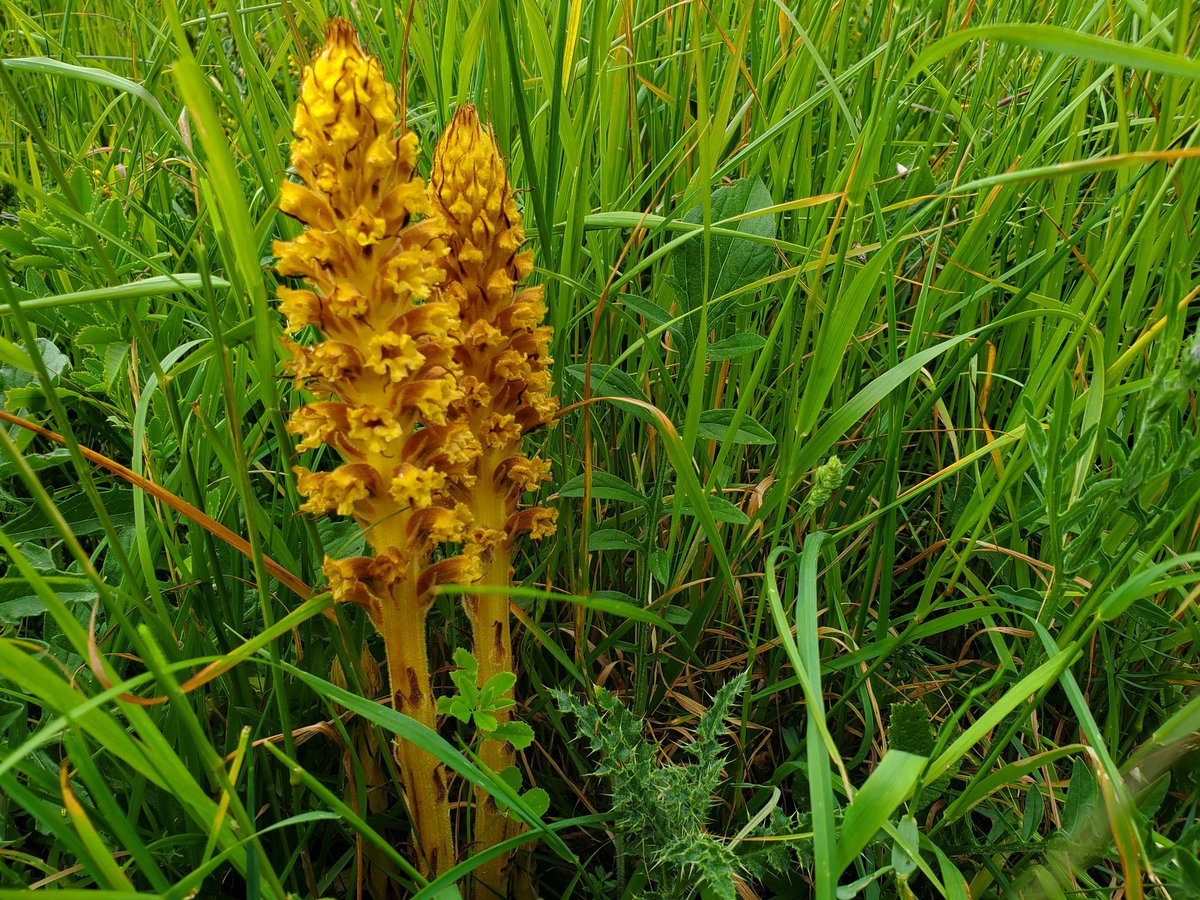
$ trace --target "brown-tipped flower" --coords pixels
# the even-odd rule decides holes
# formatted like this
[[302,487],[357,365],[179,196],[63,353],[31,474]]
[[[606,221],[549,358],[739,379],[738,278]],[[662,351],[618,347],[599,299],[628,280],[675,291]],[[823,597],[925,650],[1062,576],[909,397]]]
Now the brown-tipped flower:
[[[558,407],[548,391],[551,387],[549,345],[552,330],[542,324],[546,311],[541,287],[519,287],[532,270],[532,253],[520,250],[525,239],[520,216],[501,155],[491,132],[482,126],[472,106],[460,108],[440,140],[435,153],[430,188],[433,211],[445,222],[443,238],[450,251],[439,259],[445,273],[440,294],[458,308],[461,338],[455,349],[459,395],[451,403],[450,422],[466,426],[479,448],[469,491],[452,484],[447,488],[470,508],[472,522],[464,537],[469,553],[479,558],[483,585],[500,588],[509,584],[512,543],[523,533],[537,540],[554,533],[556,510],[540,507],[520,508],[522,494],[536,492],[551,473],[546,461],[523,455],[524,434],[550,420]],[[497,674],[514,671],[508,596],[492,592],[464,598],[473,631],[479,686],[486,684]],[[515,833],[518,823],[502,815],[486,790],[476,793],[475,847],[490,848]],[[499,854],[477,869],[472,897],[507,896],[507,869],[511,854]],[[513,749],[504,741],[484,741],[479,749],[482,763],[493,771],[501,772],[513,764]],[[509,719],[508,709],[495,713],[500,723]]]
[[[458,417],[461,331],[456,295],[440,291],[447,247],[423,181],[413,176],[418,142],[412,133],[397,134],[397,101],[377,59],[364,54],[348,22],[333,20],[324,45],[304,74],[294,120],[291,162],[301,182],[281,185],[280,209],[306,226],[298,238],[275,244],[279,274],[305,279],[307,289],[282,288],[278,296],[291,333],[315,326],[323,339],[307,347],[288,340],[291,375],[319,399],[294,411],[288,426],[300,451],[330,446],[344,461],[331,471],[295,470],[305,512],[353,516],[363,529],[374,555],[325,561],[324,572],[335,600],[364,606],[384,639],[393,705],[429,727],[437,727],[424,630],[433,588],[446,582],[473,583],[483,574],[477,547],[433,563],[436,546],[464,542],[470,522],[470,506],[450,498],[475,482],[480,445],[468,423]],[[415,745],[401,741],[396,746],[423,870],[432,877],[454,866],[455,850],[444,771],[437,761]]]
[[[408,521],[413,512],[436,505],[449,484],[469,484],[479,444],[465,423],[449,423],[451,407],[462,399],[456,355],[460,330],[453,298],[436,291],[445,274],[440,262],[447,252],[423,182],[414,176],[417,142],[413,133],[396,134],[397,105],[378,60],[363,53],[349,23],[333,20],[324,46],[305,71],[293,125],[292,163],[302,183],[285,182],[281,188],[280,208],[307,226],[295,240],[275,244],[279,274],[304,277],[312,290],[280,289],[280,301],[291,332],[315,325],[325,339],[311,347],[287,342],[292,355],[289,368],[300,386],[326,398],[295,410],[289,424],[301,451],[331,445],[346,462],[329,473],[297,469],[305,511],[355,516],[378,554],[409,551],[411,543],[426,543],[428,530],[416,536]],[[326,567],[345,599],[376,593],[367,584],[361,591],[346,583],[354,574],[331,561]],[[443,538],[455,531],[443,522],[432,534]],[[444,514],[455,519],[466,512],[452,505]],[[457,529],[460,534],[469,522],[462,518]]]
[[441,286],[442,295],[458,307],[462,335],[454,357],[461,370],[458,385],[461,394],[452,404],[454,421],[466,423],[481,447],[475,496],[476,523],[488,534],[503,533],[509,541],[524,532],[537,539],[553,533],[554,510],[517,510],[522,493],[535,492],[549,476],[548,463],[522,455],[522,437],[533,428],[551,421],[558,405],[550,395],[549,344],[552,329],[542,324],[546,313],[542,286],[519,287],[533,269],[532,252],[521,250],[525,233],[503,160],[491,131],[482,126],[473,105],[460,108],[440,140],[435,153],[430,188],[433,210],[445,221],[444,239],[450,251],[439,260],[446,274]]

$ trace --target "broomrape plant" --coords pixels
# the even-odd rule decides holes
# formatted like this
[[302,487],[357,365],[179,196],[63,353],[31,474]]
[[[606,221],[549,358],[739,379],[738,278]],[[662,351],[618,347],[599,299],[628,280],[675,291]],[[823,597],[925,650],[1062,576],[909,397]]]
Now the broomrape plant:
[[[440,259],[446,274],[444,294],[456,303],[463,331],[454,355],[461,368],[461,398],[453,402],[452,421],[467,428],[481,449],[473,461],[473,482],[453,484],[450,491],[469,511],[470,523],[465,536],[467,553],[480,560],[484,585],[508,585],[511,575],[510,556],[514,539],[525,532],[537,540],[553,533],[557,511],[545,507],[517,508],[522,493],[537,490],[550,474],[549,462],[521,455],[523,434],[548,421],[558,407],[551,397],[548,346],[552,329],[540,325],[546,313],[541,285],[517,291],[515,286],[532,271],[532,252],[518,252],[524,240],[521,220],[494,137],[481,126],[473,107],[461,108],[439,142],[433,165],[431,192],[435,209],[444,219],[450,252]],[[472,626],[478,663],[477,684],[482,688],[497,675],[514,669],[507,597],[502,592],[463,597]],[[481,790],[476,793],[475,844],[486,848],[514,834],[518,823],[499,812],[492,797]],[[481,762],[496,773],[514,763],[510,742],[489,740],[480,745]],[[476,875],[482,883],[503,887],[508,854],[485,863]],[[496,711],[501,726],[511,717],[509,708]]]
[[[374,555],[325,561],[323,569],[335,601],[361,605],[384,640],[392,706],[434,730],[438,726],[425,627],[435,588],[444,584],[508,586],[512,544],[523,533],[538,539],[554,533],[554,510],[519,507],[522,493],[536,490],[550,476],[548,463],[521,455],[522,436],[554,415],[541,288],[516,289],[532,268],[516,204],[497,145],[471,107],[461,108],[437,146],[430,189],[414,173],[418,139],[408,130],[397,136],[397,102],[377,60],[364,54],[348,22],[333,20],[324,46],[304,74],[293,125],[292,163],[302,183],[283,183],[279,207],[307,227],[296,239],[275,245],[279,275],[304,278],[313,289],[281,288],[279,297],[291,334],[315,325],[324,340],[307,347],[287,340],[296,383],[319,399],[295,410],[288,425],[300,452],[328,445],[345,461],[330,472],[295,469],[304,512],[354,516]],[[395,748],[423,873],[433,877],[449,870],[457,859],[446,772],[437,760],[412,744],[398,740]],[[507,595],[494,592],[464,597],[465,611],[473,626],[480,688],[513,667]],[[475,847],[488,847],[514,833],[515,826],[482,790],[476,795]],[[508,856],[500,856],[476,872],[482,890],[504,893]],[[511,765],[514,749],[505,741],[482,743],[481,762],[496,773]],[[509,708],[501,703],[500,722],[509,720]]]

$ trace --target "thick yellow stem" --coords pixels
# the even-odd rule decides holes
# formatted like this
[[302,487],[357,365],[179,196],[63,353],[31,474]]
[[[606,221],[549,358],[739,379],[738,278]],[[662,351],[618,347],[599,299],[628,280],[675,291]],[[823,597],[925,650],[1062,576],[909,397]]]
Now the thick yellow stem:
[[[490,678],[502,672],[515,672],[512,646],[508,594],[487,593],[475,596],[468,606],[478,667],[477,684],[482,688]],[[477,789],[475,794],[474,849],[477,853],[518,833],[521,824],[498,809],[492,796],[484,789]],[[473,505],[476,521],[490,528],[502,529],[507,513],[503,498],[491,490],[498,453],[486,453],[480,463],[480,475]],[[512,853],[506,853],[491,860],[475,870],[472,897],[481,900],[508,896],[507,882]],[[492,549],[491,558],[484,561],[482,584],[491,587],[510,586],[510,558],[507,546],[502,543]],[[508,741],[485,740],[479,750],[481,762],[496,774],[514,764],[515,754]],[[511,711],[507,709],[495,712],[501,725],[511,720]],[[513,699],[511,691],[505,699]]]
[[[418,601],[412,579],[406,579],[399,588],[396,604],[385,607],[382,611],[381,631],[385,643],[389,681],[393,707],[436,731],[436,710],[428,659],[425,621],[428,607]],[[413,743],[397,738],[394,749],[411,815],[418,858],[422,872],[430,878],[441,875],[456,864],[456,854],[444,766],[434,757]]]
[[[482,685],[499,672],[514,672],[508,595],[487,594],[479,596],[474,631],[475,648],[479,661],[478,683]],[[476,807],[474,833],[476,851],[490,847],[518,833],[521,826],[518,821],[499,811],[492,796],[481,788],[476,793]],[[475,870],[476,883],[472,892],[474,898],[508,897],[507,874],[512,854],[506,853],[491,860]],[[514,764],[515,754],[508,741],[484,741],[479,751],[481,762],[489,769],[497,773]],[[490,585],[508,585],[509,558],[506,548],[497,548],[491,563],[486,566],[483,583]],[[496,717],[502,724],[511,720],[510,709],[496,711]]]

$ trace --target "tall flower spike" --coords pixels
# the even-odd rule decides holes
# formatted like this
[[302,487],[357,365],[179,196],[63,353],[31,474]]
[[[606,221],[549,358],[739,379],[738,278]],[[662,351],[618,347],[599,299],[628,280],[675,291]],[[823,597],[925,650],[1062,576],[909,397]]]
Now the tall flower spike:
[[[349,22],[333,19],[323,47],[305,71],[293,123],[292,164],[301,182],[281,185],[280,209],[307,226],[296,239],[274,245],[279,275],[303,277],[312,290],[281,288],[279,295],[290,333],[315,325],[324,341],[308,347],[288,341],[296,384],[321,398],[294,411],[288,426],[302,451],[329,445],[345,462],[328,473],[296,468],[304,511],[353,516],[363,529],[374,556],[325,560],[324,571],[336,600],[363,605],[384,640],[393,706],[431,728],[437,726],[425,638],[431,587],[444,582],[472,583],[480,574],[477,550],[431,562],[432,549],[444,542],[461,542],[470,523],[468,507],[448,499],[447,490],[469,483],[480,446],[466,423],[451,421],[463,396],[458,386],[458,311],[452,298],[439,292],[446,246],[423,181],[413,176],[418,142],[412,132],[397,136],[397,104],[378,60],[363,53]],[[395,745],[423,871],[432,878],[456,864],[445,774],[438,761],[407,741]]]
[[[486,586],[509,586],[511,577],[510,558],[514,540],[524,532],[537,539],[553,534],[556,510],[538,507],[519,509],[522,494],[537,491],[550,474],[548,462],[522,455],[522,436],[550,420],[558,406],[548,393],[551,386],[549,344],[551,329],[541,324],[546,312],[542,287],[517,287],[532,272],[532,252],[521,251],[525,233],[503,161],[491,131],[483,128],[472,105],[460,108],[436,147],[430,186],[433,209],[446,223],[445,239],[450,251],[440,261],[446,275],[441,292],[458,306],[462,338],[455,352],[461,395],[452,402],[452,422],[465,424],[480,445],[473,490],[461,494],[474,522],[467,534],[468,547],[480,558]],[[497,673],[514,671],[507,595],[491,593],[466,598],[465,604],[473,629],[480,687]],[[480,789],[477,793],[474,847],[484,849],[516,833],[518,824],[499,812],[492,797]],[[508,853],[476,869],[476,897],[507,896]],[[513,764],[513,750],[507,742],[485,741],[479,753],[483,762],[496,773]]]

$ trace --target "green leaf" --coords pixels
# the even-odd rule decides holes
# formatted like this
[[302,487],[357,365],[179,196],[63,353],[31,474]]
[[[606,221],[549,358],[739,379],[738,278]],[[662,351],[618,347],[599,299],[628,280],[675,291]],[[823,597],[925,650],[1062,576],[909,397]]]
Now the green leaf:
[[[612,365],[593,362],[591,369],[590,397],[624,398],[649,403],[646,393],[631,376]],[[572,364],[564,367],[566,378],[578,385],[580,396],[586,379],[587,368],[586,364]],[[628,412],[636,419],[652,424],[654,420],[654,413],[636,404],[624,404],[619,408]]]
[[589,552],[612,550],[639,552],[643,549],[640,541],[624,531],[617,529],[598,529],[589,535],[588,544]]
[[888,741],[891,749],[924,756],[928,756],[932,752],[935,740],[928,711],[923,703],[919,701],[892,703],[890,710],[890,726],[888,730]]
[[[71,459],[70,451],[65,448],[57,448],[46,453],[30,453],[23,457],[24,464],[32,471],[37,471],[62,466],[70,463]],[[0,460],[0,479],[12,478],[19,471],[16,463],[8,459]],[[2,409],[4,403],[0,403]]]
[[[591,474],[591,482],[589,495],[590,499],[621,501],[644,505],[647,501],[645,496],[626,481],[618,476],[594,470]],[[580,498],[584,497],[585,475],[581,473],[564,482],[558,490],[559,497]]]
[[549,810],[550,802],[550,798],[548,794],[544,789],[535,787],[526,791],[521,794],[521,799],[529,810],[535,815],[543,818]]
[[[706,495],[706,504],[714,520],[737,525],[749,525],[750,519],[741,509],[731,502],[715,494]],[[686,501],[680,508],[680,515],[695,516],[696,512]]]
[[761,350],[767,341],[762,335],[747,333],[734,335],[719,341],[709,344],[706,350],[706,355],[709,360],[716,361],[722,361],[736,358]]
[[917,858],[910,854],[909,850],[915,850],[919,855],[919,842],[920,836],[916,820],[911,816],[903,816],[897,826],[897,832],[904,842],[894,841],[892,849],[892,865],[898,876],[906,878],[912,875],[917,869]]
[[470,724],[473,714],[473,708],[460,696],[456,695],[451,697],[444,696],[438,698],[436,706],[438,714],[451,716],[464,724]]
[[505,671],[497,673],[490,677],[479,693],[480,709],[494,709],[498,699],[514,688],[516,681],[515,673]]
[[[40,507],[35,506],[3,524],[8,537],[15,542],[28,541],[59,536],[58,525],[47,516]],[[58,511],[77,537],[103,530],[99,515],[86,494],[78,491],[57,504]],[[134,525],[132,492],[130,488],[122,486],[99,491],[100,496],[114,525]]]
[[701,412],[699,420],[698,434],[701,438],[722,441],[729,439],[734,443],[753,445],[775,445],[775,438],[761,425],[748,415],[742,415],[731,435],[729,433],[737,411],[730,409],[718,409]]
[[[193,273],[182,273],[174,275],[153,276],[123,285],[72,292],[23,300],[17,303],[21,313],[64,306],[92,303],[115,303],[119,300],[168,295],[202,288],[205,282],[201,275]],[[214,288],[229,288],[229,281],[216,277],[209,277],[208,282]],[[8,304],[0,304],[0,318],[12,314],[12,308]]]
[[160,125],[179,142],[181,148],[186,146],[180,138],[173,122],[156,98],[142,85],[101,68],[76,65],[45,57],[23,57],[0,60],[0,64],[10,69],[62,76],[93,83],[130,94],[145,103],[160,121]]
[[[660,306],[640,296],[631,294],[626,294],[621,297],[621,305],[629,309],[633,314],[644,317],[657,326],[661,326],[670,322],[674,318],[671,314]],[[595,377],[596,364],[593,364],[593,377]]]
[[[705,299],[719,299],[761,278],[769,272],[775,257],[775,249],[769,242],[775,235],[774,213],[747,215],[756,211],[768,209],[772,204],[770,193],[760,177],[739,180],[731,186],[715,190],[711,196],[711,219],[714,224],[729,226],[737,235],[716,235],[710,238],[709,258],[710,266],[708,295],[704,295],[704,254],[702,236],[697,232],[676,251],[673,260],[675,277],[683,289],[688,308],[696,308]],[[683,216],[683,222],[694,224],[702,223],[702,206],[696,205]]]
[[836,870],[839,876],[844,872],[879,831],[901,803],[910,795],[927,761],[925,757],[890,749],[846,810],[838,843]]
[[[709,309],[708,324],[719,334],[724,321],[736,301],[732,295],[766,276],[774,265],[776,250],[771,242],[775,235],[774,213],[752,214],[756,211],[768,209],[772,204],[770,192],[759,177],[738,180],[734,185],[716,190],[711,194],[711,220],[714,225],[728,225],[733,233],[710,233],[708,292],[704,288],[705,266],[703,233],[697,232],[679,246],[673,253],[673,270],[680,294],[680,311],[697,310],[704,302],[718,301]],[[688,315],[672,329],[679,339],[681,355],[686,362],[698,340],[699,315]],[[701,224],[702,208],[697,204],[682,217],[684,223]]]
[[[647,401],[645,393],[633,378],[613,365],[593,363],[591,367],[590,396],[627,397]],[[565,372],[568,377],[582,387],[587,376],[587,366],[583,364],[572,364],[565,367]]]
[[1066,832],[1070,832],[1080,827],[1084,820],[1084,816],[1094,807],[1100,795],[1096,778],[1082,756],[1074,760],[1072,767],[1067,794],[1062,813],[1062,829]]
[[464,648],[457,648],[452,657],[457,668],[450,672],[450,677],[468,709],[475,709],[478,704],[478,694],[476,684],[476,678],[478,670],[478,663],[472,654]]
[[527,723],[518,721],[509,721],[500,724],[487,735],[489,739],[501,740],[509,742],[515,751],[523,750],[532,744],[534,737],[533,729]]

